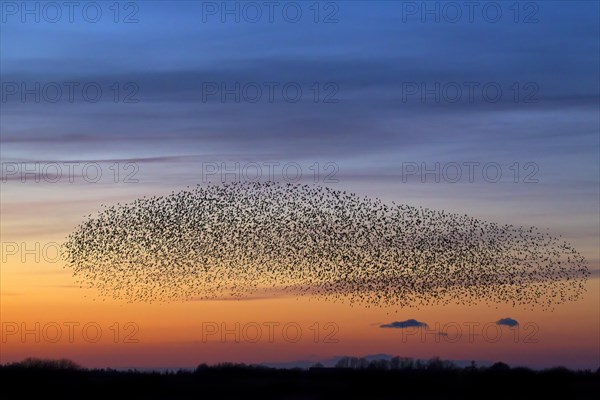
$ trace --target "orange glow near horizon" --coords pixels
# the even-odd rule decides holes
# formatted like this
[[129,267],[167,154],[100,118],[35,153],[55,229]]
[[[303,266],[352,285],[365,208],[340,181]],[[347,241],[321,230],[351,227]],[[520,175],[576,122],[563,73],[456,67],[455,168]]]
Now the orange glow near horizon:
[[[16,262],[8,257],[2,268],[2,349],[0,363],[13,362],[27,357],[68,358],[88,367],[117,367],[191,368],[201,363],[235,362],[256,363],[266,362],[317,361],[343,355],[362,356],[373,354],[387,354],[426,359],[436,356],[453,360],[503,361],[518,365],[547,366],[560,359],[562,365],[574,368],[594,368],[598,357],[599,325],[590,315],[598,314],[598,277],[588,280],[584,298],[579,301],[560,305],[553,311],[525,310],[506,305],[465,307],[456,305],[402,309],[355,306],[309,298],[279,297],[268,299],[141,303],[124,303],[96,297],[93,289],[82,289],[73,285],[70,273],[57,263]],[[383,324],[412,318],[427,323],[428,328],[391,329],[378,327]],[[520,322],[519,328],[499,327],[494,322],[506,316]]]
[[[238,362],[250,363],[307,361],[316,362],[338,356],[364,356],[372,354],[386,354],[425,359],[436,357],[455,360],[504,361],[511,364],[544,367],[560,364],[573,368],[598,368],[600,326],[598,321],[600,289],[598,275],[598,248],[594,245],[595,231],[587,232],[576,226],[564,228],[561,221],[553,225],[551,217],[542,222],[537,214],[522,223],[551,227],[559,232],[587,258],[593,274],[586,284],[587,290],[579,301],[558,305],[554,311],[531,310],[502,304],[467,306],[454,305],[404,309],[368,307],[308,298],[278,297],[267,299],[140,303],[128,303],[99,298],[94,290],[77,287],[71,274],[55,256],[55,249],[83,217],[100,209],[100,205],[132,200],[143,195],[167,193],[182,187],[178,182],[166,187],[140,185],[118,186],[99,185],[88,188],[77,185],[57,189],[52,185],[17,185],[3,185],[0,209],[2,214],[2,263],[0,273],[0,304],[2,331],[0,363],[19,361],[27,357],[69,358],[87,367],[191,368],[201,363]],[[501,202],[490,202],[487,209],[477,209],[478,199],[452,203],[441,198],[438,205],[429,201],[429,207],[467,212],[483,218],[489,213],[498,221],[515,222],[514,212],[500,208]],[[418,192],[411,197],[403,190],[392,191],[376,186],[367,189],[356,186],[337,185],[361,193],[375,192],[383,199],[402,199],[409,204],[418,204],[422,199]],[[428,324],[428,329],[382,329],[378,325],[414,319]],[[515,330],[505,326],[501,327],[501,337],[495,342],[496,321],[506,316],[520,321],[518,337],[515,341]],[[291,338],[299,325],[302,332],[298,341],[288,340],[281,331],[287,323]],[[268,338],[270,323],[276,323],[273,341]],[[261,338],[255,341],[256,324],[262,328]],[[216,324],[220,329],[210,335],[205,331]],[[469,323],[478,323],[470,337],[468,328]],[[57,324],[61,329],[61,338],[55,342]],[[102,331],[96,343],[94,335],[98,326]],[[223,324],[228,331],[224,339],[220,336]],[[462,329],[459,340],[455,338],[457,325]],[[73,330],[73,339],[69,338],[69,325]],[[235,342],[236,331],[240,336],[240,343]],[[82,332],[87,323],[88,337]],[[23,328],[30,331],[22,338]],[[435,334],[441,330],[449,336]]]

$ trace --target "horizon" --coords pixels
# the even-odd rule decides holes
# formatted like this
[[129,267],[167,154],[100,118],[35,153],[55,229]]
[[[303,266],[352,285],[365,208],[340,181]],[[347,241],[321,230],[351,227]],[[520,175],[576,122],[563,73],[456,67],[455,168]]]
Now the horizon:
[[[566,368],[571,371],[591,371],[593,374],[594,369],[570,369],[561,365],[556,365],[551,367],[543,366],[520,365],[520,364],[511,365],[499,360],[494,361],[486,360],[447,360],[436,357],[432,357],[428,359],[416,359],[409,357],[403,357],[399,355],[381,354],[368,354],[370,355],[358,356],[339,355],[328,359],[318,360],[298,360],[286,362],[268,362],[245,364],[247,363],[233,363],[225,361],[212,364],[201,363],[195,366],[177,367],[144,367],[128,366],[116,368],[108,367],[101,367],[89,368],[83,365],[80,365],[68,359],[56,359],[28,358],[21,360],[0,365],[0,367],[20,366],[29,362],[52,363],[62,361],[73,362],[76,367],[86,370],[114,370],[120,372],[134,371],[137,372],[153,372],[168,373],[180,371],[193,372],[199,368],[206,367],[211,368],[230,367],[252,367],[272,369],[298,369],[307,370],[315,367],[324,368],[354,368],[352,367],[341,367],[337,365],[338,361],[347,358],[347,359],[366,360],[369,366],[374,361],[389,361],[393,358],[397,358],[404,361],[409,360],[417,365],[422,367],[427,365],[430,361],[440,361],[449,363],[453,368],[464,369],[471,368],[474,364],[476,368],[486,369],[492,367],[496,364],[503,364],[513,369],[518,369],[522,368],[534,371],[544,371],[548,370]],[[355,369],[363,369],[366,367],[355,367]],[[416,368],[414,364],[412,368]]]

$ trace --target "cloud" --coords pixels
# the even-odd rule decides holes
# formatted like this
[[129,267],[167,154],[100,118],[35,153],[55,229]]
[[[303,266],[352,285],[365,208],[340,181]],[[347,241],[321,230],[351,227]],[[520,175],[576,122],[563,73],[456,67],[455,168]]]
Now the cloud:
[[496,324],[502,326],[502,325],[512,327],[519,325],[518,321],[514,319],[507,317],[508,318],[503,318],[497,321],[496,320]]
[[384,324],[380,325],[380,328],[389,328],[402,329],[414,327],[429,327],[426,323],[418,321],[414,319],[407,319],[409,320],[401,321],[395,321],[389,324]]

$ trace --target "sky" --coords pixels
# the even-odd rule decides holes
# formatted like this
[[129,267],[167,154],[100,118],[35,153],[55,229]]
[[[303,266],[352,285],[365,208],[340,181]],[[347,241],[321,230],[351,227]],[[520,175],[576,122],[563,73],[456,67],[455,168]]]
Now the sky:
[[[29,357],[65,357],[90,367],[192,367],[200,363],[318,361],[341,355],[388,354],[419,358],[494,361],[537,367],[599,368],[600,360],[600,212],[599,133],[600,51],[599,3],[594,1],[478,2],[337,1],[331,2],[219,2],[153,1],[123,2],[0,2],[0,134],[2,169],[0,198],[2,257],[0,291],[2,332],[0,363]],[[58,245],[87,216],[102,206],[212,183],[251,180],[259,176],[262,181],[313,183],[393,202],[464,214],[497,223],[540,227],[564,238],[586,257],[591,273],[584,298],[549,311],[498,305],[365,308],[315,299],[283,296],[235,301],[191,301],[180,303],[125,303],[97,297],[92,290],[81,289],[55,254]],[[504,317],[518,321],[517,328],[496,323]],[[396,324],[401,328],[380,328],[385,324],[414,320],[418,324]]]

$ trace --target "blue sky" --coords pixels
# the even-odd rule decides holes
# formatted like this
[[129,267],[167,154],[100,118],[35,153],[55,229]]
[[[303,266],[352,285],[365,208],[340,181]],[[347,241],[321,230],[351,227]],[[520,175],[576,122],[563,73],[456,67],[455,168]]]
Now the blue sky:
[[[461,212],[465,210],[500,220],[520,221],[563,228],[566,235],[587,237],[582,245],[591,250],[597,241],[599,116],[599,8],[597,2],[520,2],[517,15],[509,2],[498,2],[502,17],[494,18],[495,8],[481,14],[490,2],[478,2],[471,21],[464,2],[457,2],[463,15],[454,23],[444,2],[432,2],[426,7],[439,8],[439,23],[433,14],[421,14],[420,2],[320,2],[318,23],[314,23],[313,3],[292,3],[303,12],[298,23],[289,23],[278,5],[269,23],[266,7],[258,24],[231,15],[207,14],[206,3],[187,1],[144,1],[134,7],[123,1],[116,24],[110,2],[97,2],[103,14],[98,23],[89,23],[77,8],[71,23],[65,12],[55,24],[40,9],[40,21],[3,5],[0,63],[4,95],[1,106],[1,155],[4,162],[133,160],[141,165],[139,193],[196,183],[200,162],[297,162],[307,167],[316,162],[337,164],[339,186],[382,197]],[[503,167],[501,182],[423,183],[413,175],[404,181],[402,164],[407,162],[427,165],[470,162],[497,163]],[[80,86],[92,83],[104,89],[99,102],[88,102],[76,88],[74,102],[69,102],[65,91],[57,104],[5,92],[14,82],[32,87],[36,84],[75,82]],[[207,97],[206,84],[232,86],[258,84],[263,92],[258,102],[221,100],[219,93]],[[535,163],[537,184],[513,184],[509,167],[516,162],[524,175],[523,164]],[[280,90],[286,84],[301,88],[303,94],[297,102],[286,101]],[[422,102],[421,87],[435,88],[437,84],[449,91],[437,101],[429,91]],[[112,86],[118,82],[120,99],[131,93],[135,103],[114,102]],[[482,88],[503,90],[498,101],[486,101]],[[274,101],[267,100],[265,82],[276,83]],[[456,86],[461,89],[462,99],[451,102]],[[137,23],[121,22],[132,11]],[[319,102],[314,101],[315,83],[319,83]],[[474,85],[473,98],[469,99],[468,85]],[[323,23],[327,15],[337,22]],[[336,102],[323,103],[324,95]]]

